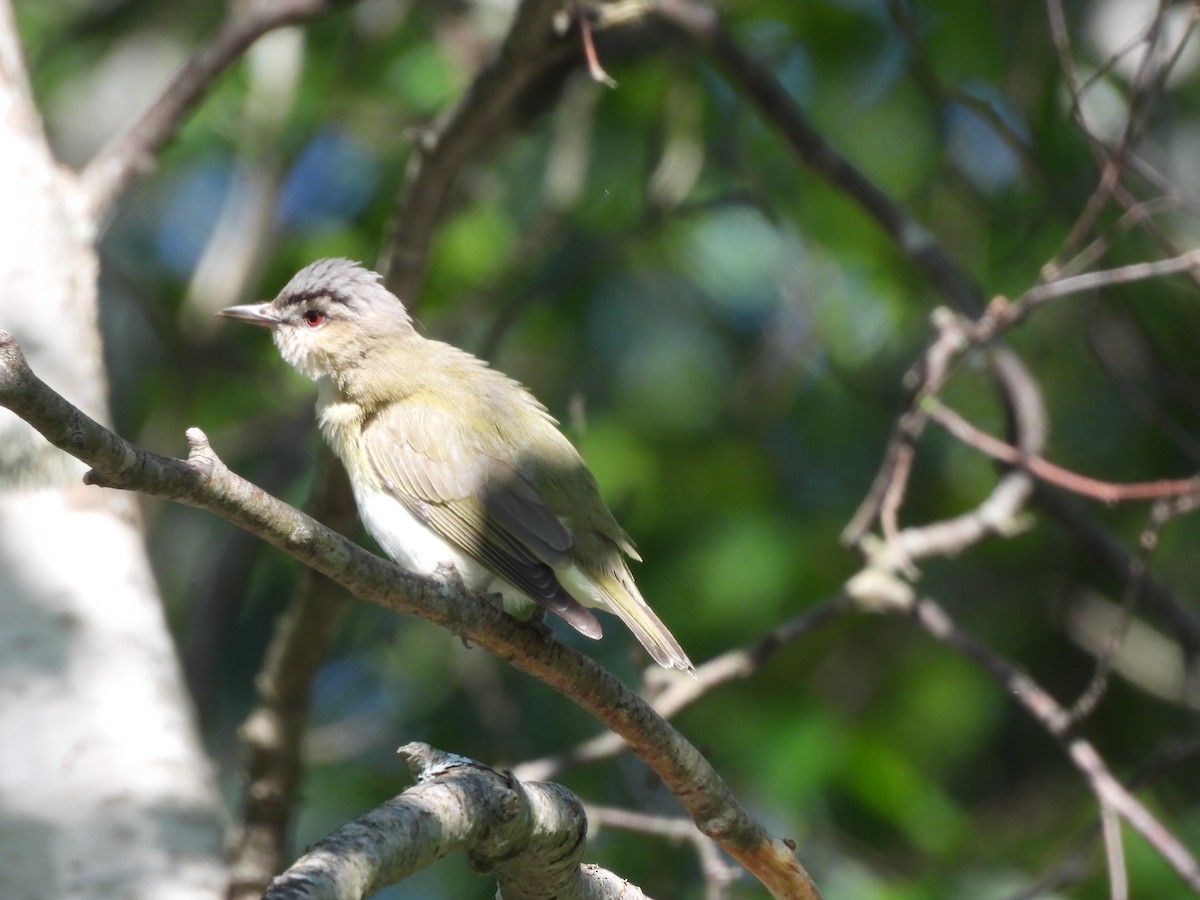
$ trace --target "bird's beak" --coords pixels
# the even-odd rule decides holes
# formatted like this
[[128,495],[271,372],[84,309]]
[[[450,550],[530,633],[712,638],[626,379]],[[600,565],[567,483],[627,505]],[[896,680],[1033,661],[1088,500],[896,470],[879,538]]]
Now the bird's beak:
[[261,303],[228,307],[218,311],[216,315],[236,319],[264,327],[273,327],[279,324],[280,320],[270,303]]

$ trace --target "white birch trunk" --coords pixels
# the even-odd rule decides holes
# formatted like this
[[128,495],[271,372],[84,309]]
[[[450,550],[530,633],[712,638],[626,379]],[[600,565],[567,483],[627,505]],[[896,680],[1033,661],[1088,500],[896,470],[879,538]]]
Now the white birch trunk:
[[[0,895],[9,900],[41,898],[215,898],[224,892],[219,803],[210,766],[201,748],[147,557],[133,498],[82,485],[83,468],[7,411],[0,408]],[[0,0],[0,327],[15,334],[36,373],[94,418],[107,421],[106,384],[97,325],[97,261],[92,224],[79,199],[74,177],[53,160],[30,96],[9,5]]]

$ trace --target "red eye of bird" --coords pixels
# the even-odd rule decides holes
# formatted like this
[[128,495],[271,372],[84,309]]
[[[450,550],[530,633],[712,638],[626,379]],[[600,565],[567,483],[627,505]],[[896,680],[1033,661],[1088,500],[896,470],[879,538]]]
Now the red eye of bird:
[[309,326],[314,328],[320,326],[325,320],[325,314],[315,309],[309,309],[302,314],[303,321]]

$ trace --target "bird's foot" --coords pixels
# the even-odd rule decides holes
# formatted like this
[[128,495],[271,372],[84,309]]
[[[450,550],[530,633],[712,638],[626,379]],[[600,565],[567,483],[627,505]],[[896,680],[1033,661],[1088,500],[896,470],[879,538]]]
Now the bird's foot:
[[526,624],[538,634],[545,642],[549,643],[554,640],[554,633],[550,626],[546,624],[546,618],[547,612],[545,608],[538,606],[529,615],[526,620]]
[[465,586],[464,581],[455,564],[453,561],[444,561],[437,563],[433,574],[460,587]]
[[506,611],[503,595],[498,592],[493,592],[479,591],[475,594],[480,597],[488,604],[501,611]]
[[[449,583],[464,589],[466,588],[464,580],[457,567],[453,561],[440,561],[435,567],[433,572],[434,576],[438,577]],[[473,650],[473,646],[465,636],[460,635],[459,638],[464,648]]]

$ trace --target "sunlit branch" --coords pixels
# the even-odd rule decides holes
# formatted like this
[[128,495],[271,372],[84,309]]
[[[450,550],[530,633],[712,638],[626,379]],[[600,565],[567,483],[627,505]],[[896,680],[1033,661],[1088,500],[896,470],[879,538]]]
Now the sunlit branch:
[[777,897],[816,899],[820,894],[786,842],[772,836],[742,806],[702,754],[637,695],[589,657],[557,642],[547,641],[537,627],[518,622],[450,581],[413,575],[372,554],[230,471],[212,450],[203,432],[194,428],[187,433],[191,449],[187,461],[165,457],[140,449],[87,417],[33,374],[13,337],[0,330],[0,402],[38,430],[50,443],[93,467],[84,480],[90,484],[135,491],[214,512],[344,586],[353,596],[436,623],[484,648],[563,694],[622,737],[677,797],[699,828],[756,876]]

